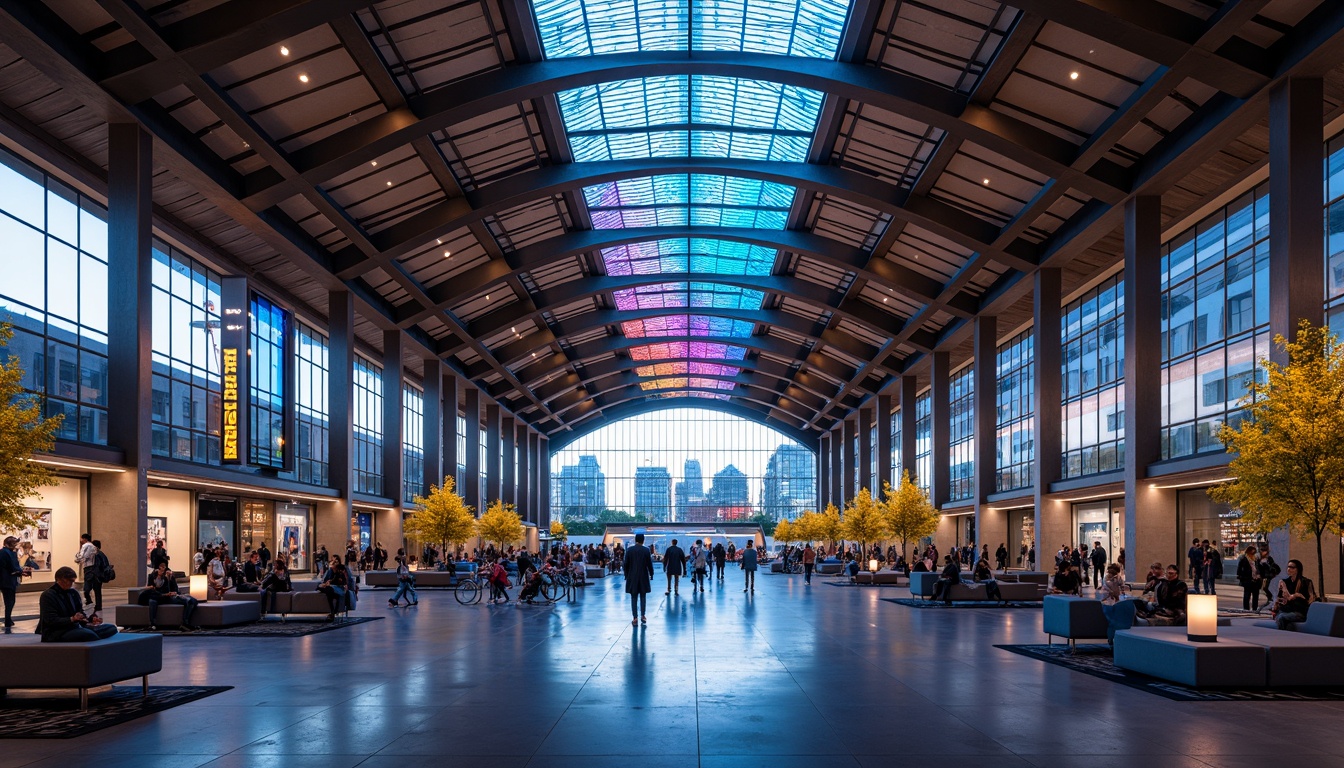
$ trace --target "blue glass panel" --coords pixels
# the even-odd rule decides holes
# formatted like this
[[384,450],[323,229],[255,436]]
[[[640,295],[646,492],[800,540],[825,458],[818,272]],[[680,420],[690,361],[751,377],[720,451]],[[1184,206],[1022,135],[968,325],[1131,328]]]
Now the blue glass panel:
[[689,175],[666,175],[606,182],[584,188],[584,197],[592,215],[593,227],[599,229],[684,225],[744,227],[764,229],[783,229],[796,191],[792,186],[744,178],[693,174]]
[[775,249],[744,243],[703,238],[669,239],[636,243],[605,249],[602,253],[606,274],[614,276],[624,276],[638,274],[674,274],[690,272],[742,275],[769,275],[777,256]]
[[616,305],[619,310],[628,310],[662,308],[697,308],[704,307],[757,310],[762,307],[764,296],[762,292],[733,286],[699,282],[691,283],[680,282],[659,284],[619,290],[613,292]]

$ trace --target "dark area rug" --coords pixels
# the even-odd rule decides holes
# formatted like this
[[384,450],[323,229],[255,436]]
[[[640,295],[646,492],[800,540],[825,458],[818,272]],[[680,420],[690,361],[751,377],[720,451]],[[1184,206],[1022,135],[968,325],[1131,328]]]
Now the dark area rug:
[[283,623],[277,618],[270,618],[251,624],[215,629],[207,628],[192,632],[185,632],[174,629],[164,629],[153,631],[146,628],[123,629],[124,632],[144,634],[158,634],[168,637],[188,637],[192,638],[215,637],[301,637],[358,625],[363,623],[381,620],[382,617],[352,617],[329,622],[324,619],[311,620],[299,619],[290,619]]
[[1078,645],[1072,654],[1067,644],[1050,645],[996,645],[997,648],[1131,687],[1177,701],[1344,701],[1344,690],[1317,688],[1276,689],[1272,690],[1215,688],[1197,689],[1119,668],[1114,665],[1110,646],[1097,644]]
[[149,686],[149,697],[142,697],[141,685],[115,686],[107,692],[90,694],[88,711],[80,711],[78,697],[62,698],[40,698],[47,692],[37,691],[11,695],[0,700],[0,739],[62,739],[73,738],[159,712],[229,690],[232,686]]
[[909,607],[928,609],[990,608],[995,609],[1039,609],[1043,604],[1039,601],[1009,601],[1005,604],[997,601],[953,601],[950,605],[944,603],[940,600],[925,600],[917,598],[882,598],[882,600]]

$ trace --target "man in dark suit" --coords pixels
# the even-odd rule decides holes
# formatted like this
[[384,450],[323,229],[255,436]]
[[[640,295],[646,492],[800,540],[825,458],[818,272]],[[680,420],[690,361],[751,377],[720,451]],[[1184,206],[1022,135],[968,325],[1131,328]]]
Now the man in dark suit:
[[12,536],[4,538],[3,546],[0,550],[0,594],[3,594],[4,608],[4,631],[8,632],[16,623],[12,620],[12,614],[15,604],[17,591],[22,576],[29,575],[31,571],[22,567],[17,554],[17,545],[19,538]]
[[684,551],[677,545],[677,540],[673,539],[669,547],[665,550],[662,561],[664,566],[664,571],[667,578],[668,587],[664,594],[679,594],[679,581],[685,570],[686,557]]
[[631,596],[632,618],[632,627],[639,622],[647,623],[645,614],[647,595],[651,590],[651,582],[654,572],[652,555],[649,549],[644,546],[644,534],[640,533],[635,535],[635,544],[625,550],[623,566],[626,582],[625,591]]
[[40,616],[37,631],[43,642],[89,642],[113,636],[117,631],[114,626],[103,623],[101,618],[95,614],[90,618],[83,613],[80,593],[73,588],[77,575],[70,567],[61,567],[54,574],[55,584],[42,593],[39,599]]
[[272,554],[264,541],[263,541],[256,552],[260,558],[259,567],[263,572],[268,569]]

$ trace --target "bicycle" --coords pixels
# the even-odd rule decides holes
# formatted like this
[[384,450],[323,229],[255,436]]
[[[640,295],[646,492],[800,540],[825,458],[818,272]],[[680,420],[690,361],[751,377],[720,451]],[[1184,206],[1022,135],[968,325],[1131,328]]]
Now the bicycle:
[[468,577],[460,579],[454,591],[455,598],[459,604],[468,605],[479,603],[482,598],[482,593],[488,589],[489,585],[482,572],[478,569]]

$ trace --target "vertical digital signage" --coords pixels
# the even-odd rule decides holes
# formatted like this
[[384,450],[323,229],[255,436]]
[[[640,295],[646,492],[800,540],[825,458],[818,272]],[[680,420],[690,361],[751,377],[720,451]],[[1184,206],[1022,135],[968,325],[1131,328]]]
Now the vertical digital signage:
[[249,295],[247,279],[243,277],[226,277],[221,280],[221,320],[222,444],[221,461],[225,464],[246,464],[248,443],[246,415],[248,411],[247,402],[249,387]]

